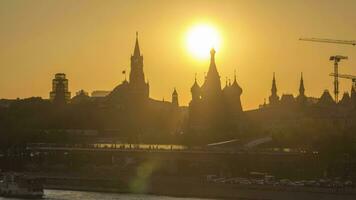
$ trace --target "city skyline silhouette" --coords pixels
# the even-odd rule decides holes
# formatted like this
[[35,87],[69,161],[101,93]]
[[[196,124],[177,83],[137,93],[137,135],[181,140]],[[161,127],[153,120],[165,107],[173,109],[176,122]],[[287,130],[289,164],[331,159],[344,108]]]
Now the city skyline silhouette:
[[[210,59],[196,60],[186,48],[186,32],[197,24],[209,24],[219,31],[221,39],[221,47],[217,52],[217,63],[221,77],[221,82],[225,82],[226,75],[232,80],[236,69],[238,82],[244,89],[241,101],[245,110],[257,108],[269,95],[271,77],[274,71],[278,80],[280,94],[287,93],[298,94],[299,74],[303,71],[307,96],[319,97],[324,89],[332,90],[332,78],[327,75],[332,72],[332,65],[328,60],[329,56],[342,53],[350,58],[341,64],[340,72],[347,74],[356,74],[354,54],[354,47],[331,44],[310,43],[299,41],[299,37],[314,37],[344,39],[352,39],[356,32],[344,19],[355,15],[352,8],[356,6],[353,1],[346,1],[342,4],[334,5],[331,0],[321,4],[317,1],[304,3],[295,1],[291,3],[280,1],[265,2],[213,1],[197,1],[193,2],[183,1],[171,3],[160,1],[152,3],[142,1],[125,3],[123,8],[121,1],[108,1],[104,3],[97,1],[80,1],[65,3],[56,1],[50,2],[39,2],[3,1],[1,7],[2,34],[0,52],[1,74],[8,74],[0,80],[0,97],[10,99],[37,96],[47,98],[52,76],[58,72],[66,73],[70,82],[70,91],[76,92],[82,89],[89,92],[96,90],[110,90],[124,79],[121,71],[130,69],[128,57],[131,53],[132,43],[135,39],[134,32],[139,31],[142,51],[145,57],[145,72],[152,87],[151,96],[156,99],[169,99],[172,89],[176,87],[180,94],[180,105],[188,105],[190,97],[189,89],[196,72],[199,83],[203,83]],[[340,80],[340,94],[349,90],[351,83],[347,80]],[[337,16],[332,13],[343,10]],[[325,17],[331,20],[324,21]],[[31,84],[31,89],[26,88]]]
[[300,200],[328,199],[339,200],[354,200],[356,195],[356,34],[354,20],[356,16],[356,1],[352,0],[287,0],[170,0],[50,0],[0,0],[0,143],[0,198],[13,197],[17,199],[37,198],[70,200],[89,199],[194,199],[198,198]]

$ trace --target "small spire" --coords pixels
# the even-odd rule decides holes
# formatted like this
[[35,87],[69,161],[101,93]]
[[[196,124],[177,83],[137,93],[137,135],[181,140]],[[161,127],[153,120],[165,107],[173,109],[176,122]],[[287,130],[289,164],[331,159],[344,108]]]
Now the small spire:
[[228,77],[226,75],[226,83],[225,87],[229,86],[228,85]]
[[[214,48],[212,48],[210,52],[211,56],[211,60],[210,65],[211,67],[209,68],[214,67],[215,69],[213,70],[216,70],[215,61],[215,54],[216,52]],[[209,70],[210,72],[210,69]]]
[[271,91],[273,96],[277,95],[277,89],[275,77],[275,72],[273,72],[273,76],[272,85]]
[[300,81],[299,94],[302,96],[304,96],[305,92],[305,90],[303,78],[303,72],[301,72],[301,77]]
[[219,79],[220,77],[218,72],[217,69],[215,62],[215,54],[216,52],[214,48],[212,48],[210,52],[211,56],[210,60],[210,64],[207,75],[207,79]]
[[195,82],[197,82],[197,73],[195,73]]
[[138,33],[136,30],[136,41],[134,51],[134,56],[140,56],[141,55],[140,52],[139,44],[138,39]]
[[236,68],[234,71],[234,82],[236,82]]

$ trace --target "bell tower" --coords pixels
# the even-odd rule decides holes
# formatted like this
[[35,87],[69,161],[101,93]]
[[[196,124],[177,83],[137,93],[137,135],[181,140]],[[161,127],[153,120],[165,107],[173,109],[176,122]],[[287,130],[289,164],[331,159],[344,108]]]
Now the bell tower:
[[149,95],[149,87],[148,83],[145,82],[145,78],[143,70],[143,56],[140,51],[139,43],[138,38],[138,32],[136,32],[136,40],[133,54],[131,56],[131,68],[129,78],[129,86],[130,90],[129,90],[132,95],[132,99],[133,98],[145,99],[144,98],[148,99]]

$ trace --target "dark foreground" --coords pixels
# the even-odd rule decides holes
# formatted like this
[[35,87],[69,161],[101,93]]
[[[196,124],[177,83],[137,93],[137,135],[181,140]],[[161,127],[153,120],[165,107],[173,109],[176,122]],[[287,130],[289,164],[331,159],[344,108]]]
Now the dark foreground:
[[[352,200],[356,199],[356,193],[355,189],[341,190],[337,190],[321,188],[301,188],[281,186],[247,186],[223,184],[208,183],[198,179],[177,177],[151,177],[148,181],[148,179],[133,180],[131,183],[126,184],[117,180],[91,179],[75,178],[55,178],[49,178],[44,188],[51,189],[100,192],[119,193],[117,197],[120,198],[120,195],[131,193],[138,194],[138,198],[134,195],[134,199],[140,199],[141,196],[145,197],[149,194],[154,195],[181,197],[190,198],[195,197],[200,198],[223,199],[242,199],[259,200],[263,199],[284,200],[301,200],[299,199],[308,200],[320,199],[327,200]],[[94,199],[104,199],[99,196],[101,195],[106,196],[106,193],[94,193],[96,194]],[[151,197],[154,199],[157,197]]]
[[[45,195],[43,199],[48,200],[117,200],[121,199],[128,200],[183,200],[183,198],[180,198],[164,196],[151,195],[139,194],[122,194],[112,193],[90,192],[82,191],[60,190],[45,190]],[[184,198],[186,200],[198,200],[198,198]],[[14,200],[20,199],[21,198],[10,198]],[[3,200],[7,199],[5,198],[0,197],[0,199],[5,199]]]

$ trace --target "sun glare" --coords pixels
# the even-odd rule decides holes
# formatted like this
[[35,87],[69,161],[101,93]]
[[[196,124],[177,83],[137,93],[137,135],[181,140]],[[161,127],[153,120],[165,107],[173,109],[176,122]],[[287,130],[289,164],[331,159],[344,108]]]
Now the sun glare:
[[201,59],[205,59],[209,57],[211,53],[209,53],[211,48],[215,48],[215,50],[219,50],[221,41],[219,35],[218,31],[213,27],[209,25],[201,24],[202,25],[197,25],[193,27],[188,31],[186,39],[187,41],[187,46],[189,53],[196,58]]

